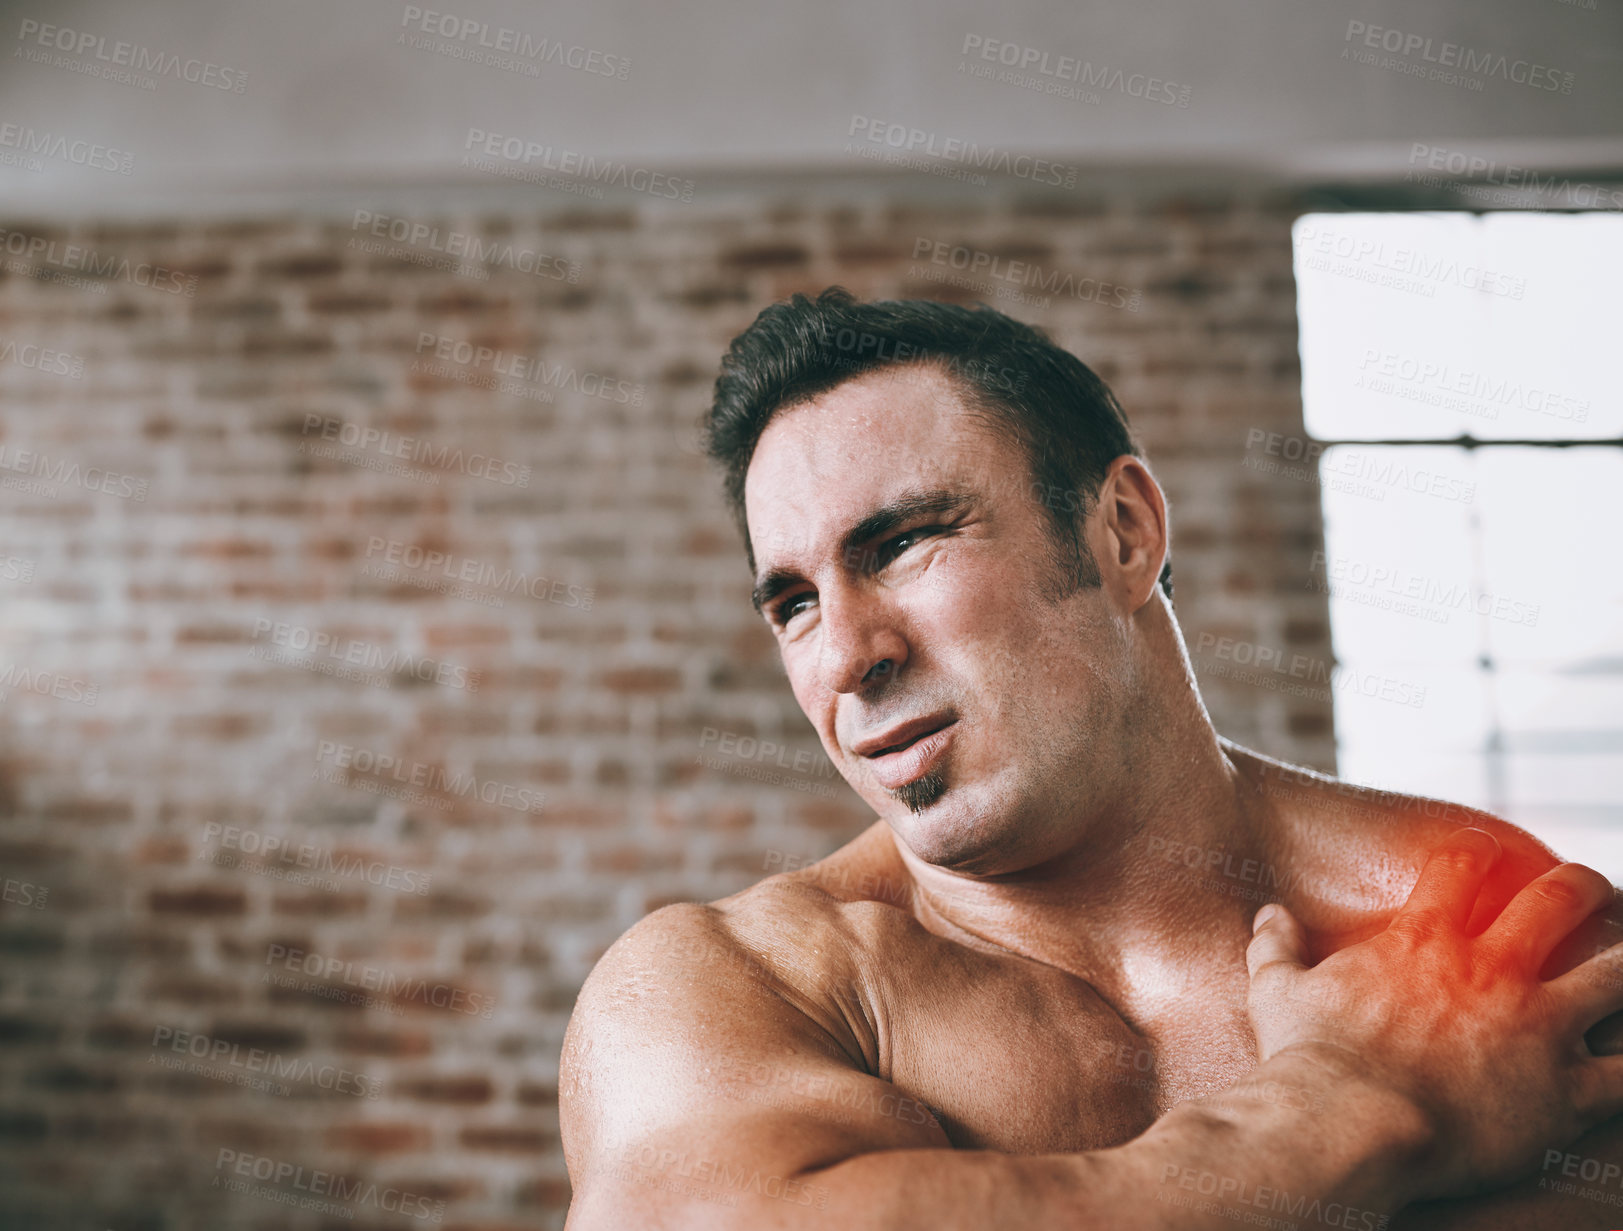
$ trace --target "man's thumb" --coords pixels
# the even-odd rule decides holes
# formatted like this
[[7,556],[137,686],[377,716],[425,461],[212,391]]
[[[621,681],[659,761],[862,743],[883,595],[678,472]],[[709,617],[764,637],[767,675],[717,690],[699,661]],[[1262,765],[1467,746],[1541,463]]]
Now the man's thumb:
[[1305,937],[1300,926],[1288,910],[1275,902],[1264,906],[1258,913],[1254,922],[1254,934],[1247,951],[1248,972],[1254,977],[1263,966],[1276,962],[1282,962],[1299,969],[1306,968],[1308,955]]

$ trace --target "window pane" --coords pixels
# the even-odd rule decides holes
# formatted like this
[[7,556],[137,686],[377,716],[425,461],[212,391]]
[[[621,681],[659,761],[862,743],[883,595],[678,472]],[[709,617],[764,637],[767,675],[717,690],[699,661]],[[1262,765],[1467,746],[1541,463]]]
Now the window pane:
[[1317,214],[1303,216],[1295,225],[1295,259],[1307,429],[1319,439],[1451,438],[1463,433],[1482,438],[1614,437],[1623,432],[1623,401],[1612,395],[1619,318],[1606,290],[1623,284],[1623,218],[1615,214],[1569,215],[1444,212],[1408,214]]
[[[1509,448],[1478,450],[1479,497],[1486,589],[1495,597],[1487,623],[1496,658],[1509,662],[1539,660],[1580,671],[1586,663],[1623,662],[1623,553],[1617,544],[1623,531],[1623,448],[1568,449]],[[1623,696],[1617,696],[1619,714],[1623,714]]]
[[[1623,576],[1615,537],[1623,530],[1623,450],[1615,446],[1545,447],[1345,444],[1326,448],[1319,462],[1326,544],[1309,583],[1328,592],[1337,670],[1335,705],[1339,769],[1346,778],[1486,808],[1528,828],[1561,853],[1623,878]],[[1597,216],[1310,215],[1297,228],[1305,413],[1310,432],[1322,439],[1576,439],[1623,435],[1623,406],[1606,379],[1617,319],[1607,296],[1623,277],[1623,217]]]
[[[1311,583],[1331,593],[1334,643],[1337,659],[1476,663],[1484,649],[1470,605],[1478,584],[1471,571],[1474,507],[1462,498],[1475,492],[1474,466],[1467,450],[1424,446],[1333,446],[1326,450],[1321,467],[1327,545],[1322,560],[1316,560]],[[1432,495],[1430,489],[1439,476],[1445,480]]]
[[1543,669],[1502,668],[1495,673],[1495,694],[1504,745],[1511,752],[1623,752],[1623,708],[1619,705],[1623,666],[1613,665],[1610,671],[1579,674],[1554,672]]
[[[1423,764],[1435,754],[1480,754],[1488,748],[1493,734],[1492,703],[1488,676],[1473,665],[1461,667],[1414,661],[1370,659],[1341,660],[1339,650],[1336,684],[1332,687],[1339,753],[1351,750],[1390,756],[1394,765],[1412,760]],[[1385,775],[1368,780],[1383,787],[1394,787]],[[1438,795],[1436,787],[1421,792]]]

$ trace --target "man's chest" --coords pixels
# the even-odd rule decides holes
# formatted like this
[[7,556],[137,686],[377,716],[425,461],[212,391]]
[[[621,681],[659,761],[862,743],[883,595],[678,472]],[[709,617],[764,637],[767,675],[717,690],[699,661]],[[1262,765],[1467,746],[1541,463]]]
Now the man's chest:
[[894,966],[883,982],[886,1075],[898,1087],[931,1107],[956,1146],[1030,1153],[1100,1149],[1132,1139],[1174,1104],[1226,1088],[1255,1066],[1254,1040],[1245,1013],[1245,972],[1224,970],[1171,998],[1134,999],[1119,1009],[1083,980],[1025,962],[957,952],[952,960]]

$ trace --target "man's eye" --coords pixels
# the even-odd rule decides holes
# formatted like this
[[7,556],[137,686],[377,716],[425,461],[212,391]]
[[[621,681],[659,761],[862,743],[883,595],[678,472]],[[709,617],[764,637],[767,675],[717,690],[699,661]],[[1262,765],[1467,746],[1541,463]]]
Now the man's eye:
[[936,526],[926,526],[904,532],[886,541],[875,554],[875,563],[881,567],[887,564],[915,544],[941,528]]
[[885,551],[892,557],[906,550],[913,540],[923,536],[917,531],[910,531],[891,539],[885,546]]
[[790,597],[779,604],[775,609],[773,614],[776,622],[781,626],[786,624],[809,604],[814,596],[808,593],[802,593]]

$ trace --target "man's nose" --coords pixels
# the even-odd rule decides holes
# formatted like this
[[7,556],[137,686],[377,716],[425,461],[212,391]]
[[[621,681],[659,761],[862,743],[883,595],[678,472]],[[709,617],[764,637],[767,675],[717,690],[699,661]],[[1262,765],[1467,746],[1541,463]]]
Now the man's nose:
[[871,688],[894,675],[907,659],[906,641],[886,605],[870,594],[826,595],[820,596],[821,648],[819,667],[824,686],[836,693],[852,693]]

